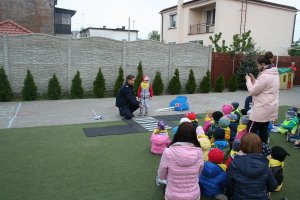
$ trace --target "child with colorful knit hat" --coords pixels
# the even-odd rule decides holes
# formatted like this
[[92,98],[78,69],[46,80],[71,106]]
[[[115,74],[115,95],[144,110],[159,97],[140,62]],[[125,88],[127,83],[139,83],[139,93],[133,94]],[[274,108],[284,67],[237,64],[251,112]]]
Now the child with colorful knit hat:
[[219,149],[223,151],[225,151],[228,147],[229,145],[226,139],[225,138],[225,130],[221,128],[218,128],[214,130],[213,135],[213,143],[212,143],[214,147]]
[[271,149],[271,157],[269,160],[269,166],[278,184],[278,186],[275,191],[280,191],[282,187],[283,181],[283,173],[284,161],[286,157],[286,156],[290,156],[290,155],[286,150],[279,146],[273,146]]
[[152,98],[153,96],[153,92],[152,85],[148,82],[150,81],[149,76],[145,75],[144,74],[143,79],[138,89],[137,96],[138,94],[138,99],[139,99],[142,105],[140,108],[140,112],[139,116],[142,116],[144,114],[146,117],[149,113],[148,114],[149,108],[149,102]]
[[222,116],[223,118],[223,113],[219,111],[215,111],[215,113],[214,111],[212,115],[213,119],[213,123],[210,126],[206,134],[207,134],[207,135],[211,140],[212,136],[212,135],[215,129],[219,128],[219,120]]
[[166,126],[167,125],[165,121],[159,121],[157,125],[157,129],[154,129],[153,133],[152,134],[150,139],[151,145],[151,152],[155,154],[162,154],[165,148],[167,148],[170,143],[171,142],[167,131]]
[[228,104],[224,104],[222,107],[222,111],[223,115],[227,115],[231,113],[233,110],[233,109],[232,105]]
[[229,117],[224,116],[220,118],[219,123],[219,128],[220,128],[224,129],[225,133],[225,138],[228,142],[230,139],[230,130],[229,126],[230,122],[228,118]]
[[226,166],[227,165],[223,164],[224,159],[224,155],[223,151],[222,151],[217,148],[214,148],[209,151],[208,157],[209,161],[204,162],[204,167],[201,174],[199,178],[199,182],[201,190],[201,194],[205,197],[214,197],[215,199],[226,200],[227,200],[227,198],[224,194],[224,190],[227,185],[227,181]]
[[187,118],[190,120],[195,129],[198,127],[198,122],[196,113],[192,112],[188,112],[190,113],[186,113],[185,116]]
[[197,138],[199,142],[203,152],[204,157],[204,161],[207,161],[208,159],[208,153],[211,148],[211,143],[207,136],[206,136],[204,131],[202,127],[203,126],[198,126],[196,129]]
[[206,113],[206,116],[204,120],[204,124],[203,129],[205,133],[207,133],[211,124],[213,123],[213,112],[212,110],[208,110]]

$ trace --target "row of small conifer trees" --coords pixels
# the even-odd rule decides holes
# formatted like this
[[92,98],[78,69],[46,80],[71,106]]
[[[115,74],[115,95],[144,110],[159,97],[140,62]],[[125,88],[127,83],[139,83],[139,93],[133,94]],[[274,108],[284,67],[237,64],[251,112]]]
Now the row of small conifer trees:
[[[25,79],[21,94],[23,99],[29,101],[36,100],[38,96],[37,88],[30,70],[27,70],[27,74]],[[13,95],[8,79],[3,68],[0,68],[0,101],[10,101]],[[97,98],[101,98],[105,96],[106,89],[105,86],[105,80],[100,67],[97,75],[93,83],[93,95]],[[84,90],[82,86],[82,81],[80,77],[80,73],[78,70],[72,81],[70,93],[70,97],[74,99],[78,99],[83,98],[84,94]],[[49,80],[48,85],[47,97],[52,100],[56,100],[61,98],[61,87],[58,79],[54,73],[53,77]],[[180,94],[182,91],[182,86],[180,80],[179,70],[176,68],[174,75],[170,80],[167,89],[168,94]],[[161,77],[161,73],[157,71],[152,83],[154,95],[159,95],[163,94],[164,90],[164,85]],[[208,70],[200,83],[199,88],[199,93],[207,93],[212,90],[210,73]],[[187,93],[192,94],[196,92],[197,86],[192,68],[190,71],[188,80],[185,86]],[[124,73],[122,68],[120,66],[118,76],[114,86],[113,95],[116,96],[119,90],[124,83]],[[216,79],[214,91],[219,92],[223,92],[225,85],[224,76],[221,75]],[[136,77],[134,88],[136,93],[142,79],[143,75],[143,71],[141,61],[137,68],[138,73]],[[236,91],[238,88],[238,83],[237,79],[234,74],[227,83],[229,91]]]

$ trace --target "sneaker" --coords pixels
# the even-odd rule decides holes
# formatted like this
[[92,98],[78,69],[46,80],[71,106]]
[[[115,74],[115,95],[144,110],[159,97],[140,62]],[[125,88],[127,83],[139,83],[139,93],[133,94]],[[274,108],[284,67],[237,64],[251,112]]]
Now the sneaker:
[[227,196],[223,194],[219,194],[213,197],[216,199],[221,200],[228,200]]
[[148,116],[147,112],[146,114],[145,112],[144,116]]
[[143,114],[141,113],[139,113],[139,116],[143,116]]

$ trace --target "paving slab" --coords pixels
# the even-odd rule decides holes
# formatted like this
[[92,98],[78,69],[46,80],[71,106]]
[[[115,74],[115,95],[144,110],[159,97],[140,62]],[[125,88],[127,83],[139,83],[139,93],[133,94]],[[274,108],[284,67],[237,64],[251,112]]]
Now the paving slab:
[[[115,107],[115,98],[107,98],[98,99],[60,100],[31,101],[13,102],[0,102],[0,129],[11,128],[45,126],[73,124],[89,123],[115,121],[121,121],[122,119],[119,115],[117,107]],[[190,109],[189,111],[169,111],[157,112],[156,109],[168,107],[170,101],[176,98],[177,95],[173,95],[155,96],[150,102],[150,116],[175,115],[192,111],[196,113],[204,113],[208,110],[221,110],[222,105],[225,103],[230,103],[236,101],[240,103],[240,108],[244,107],[244,100],[249,95],[247,91],[238,91],[236,92],[211,93],[203,94],[184,94],[182,95],[187,96]],[[300,108],[300,87],[294,87],[293,89],[287,90],[280,90],[280,105],[288,105]],[[92,110],[104,117],[100,120],[95,120]],[[138,111],[134,114],[138,116]]]

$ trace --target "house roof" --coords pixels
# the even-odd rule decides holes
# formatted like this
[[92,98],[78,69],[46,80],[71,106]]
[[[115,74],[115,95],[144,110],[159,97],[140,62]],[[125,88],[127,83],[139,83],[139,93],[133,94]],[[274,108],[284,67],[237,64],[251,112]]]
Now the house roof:
[[24,27],[11,20],[8,20],[0,22],[0,35],[6,34],[11,35],[24,34],[31,33],[33,32]]
[[[248,0],[248,2],[258,3],[266,5],[279,7],[292,10],[297,11],[298,11],[298,9],[294,7],[286,5],[276,3],[260,0]],[[192,0],[184,3],[183,4],[184,6],[187,5],[199,2],[203,2],[208,0]],[[177,4],[176,6],[169,7],[164,9],[159,12],[160,13],[165,13],[163,12],[167,11],[177,8]]]
[[[91,29],[92,30],[102,30],[117,31],[128,32],[128,30],[124,28],[125,29],[121,28],[112,29],[110,28],[99,28],[90,27],[86,28],[80,31],[80,33],[83,32],[87,31]],[[137,30],[130,30],[130,32],[140,32]]]
[[70,14],[72,18],[72,16],[77,12],[74,10],[67,9],[55,7],[55,13],[61,13]]

